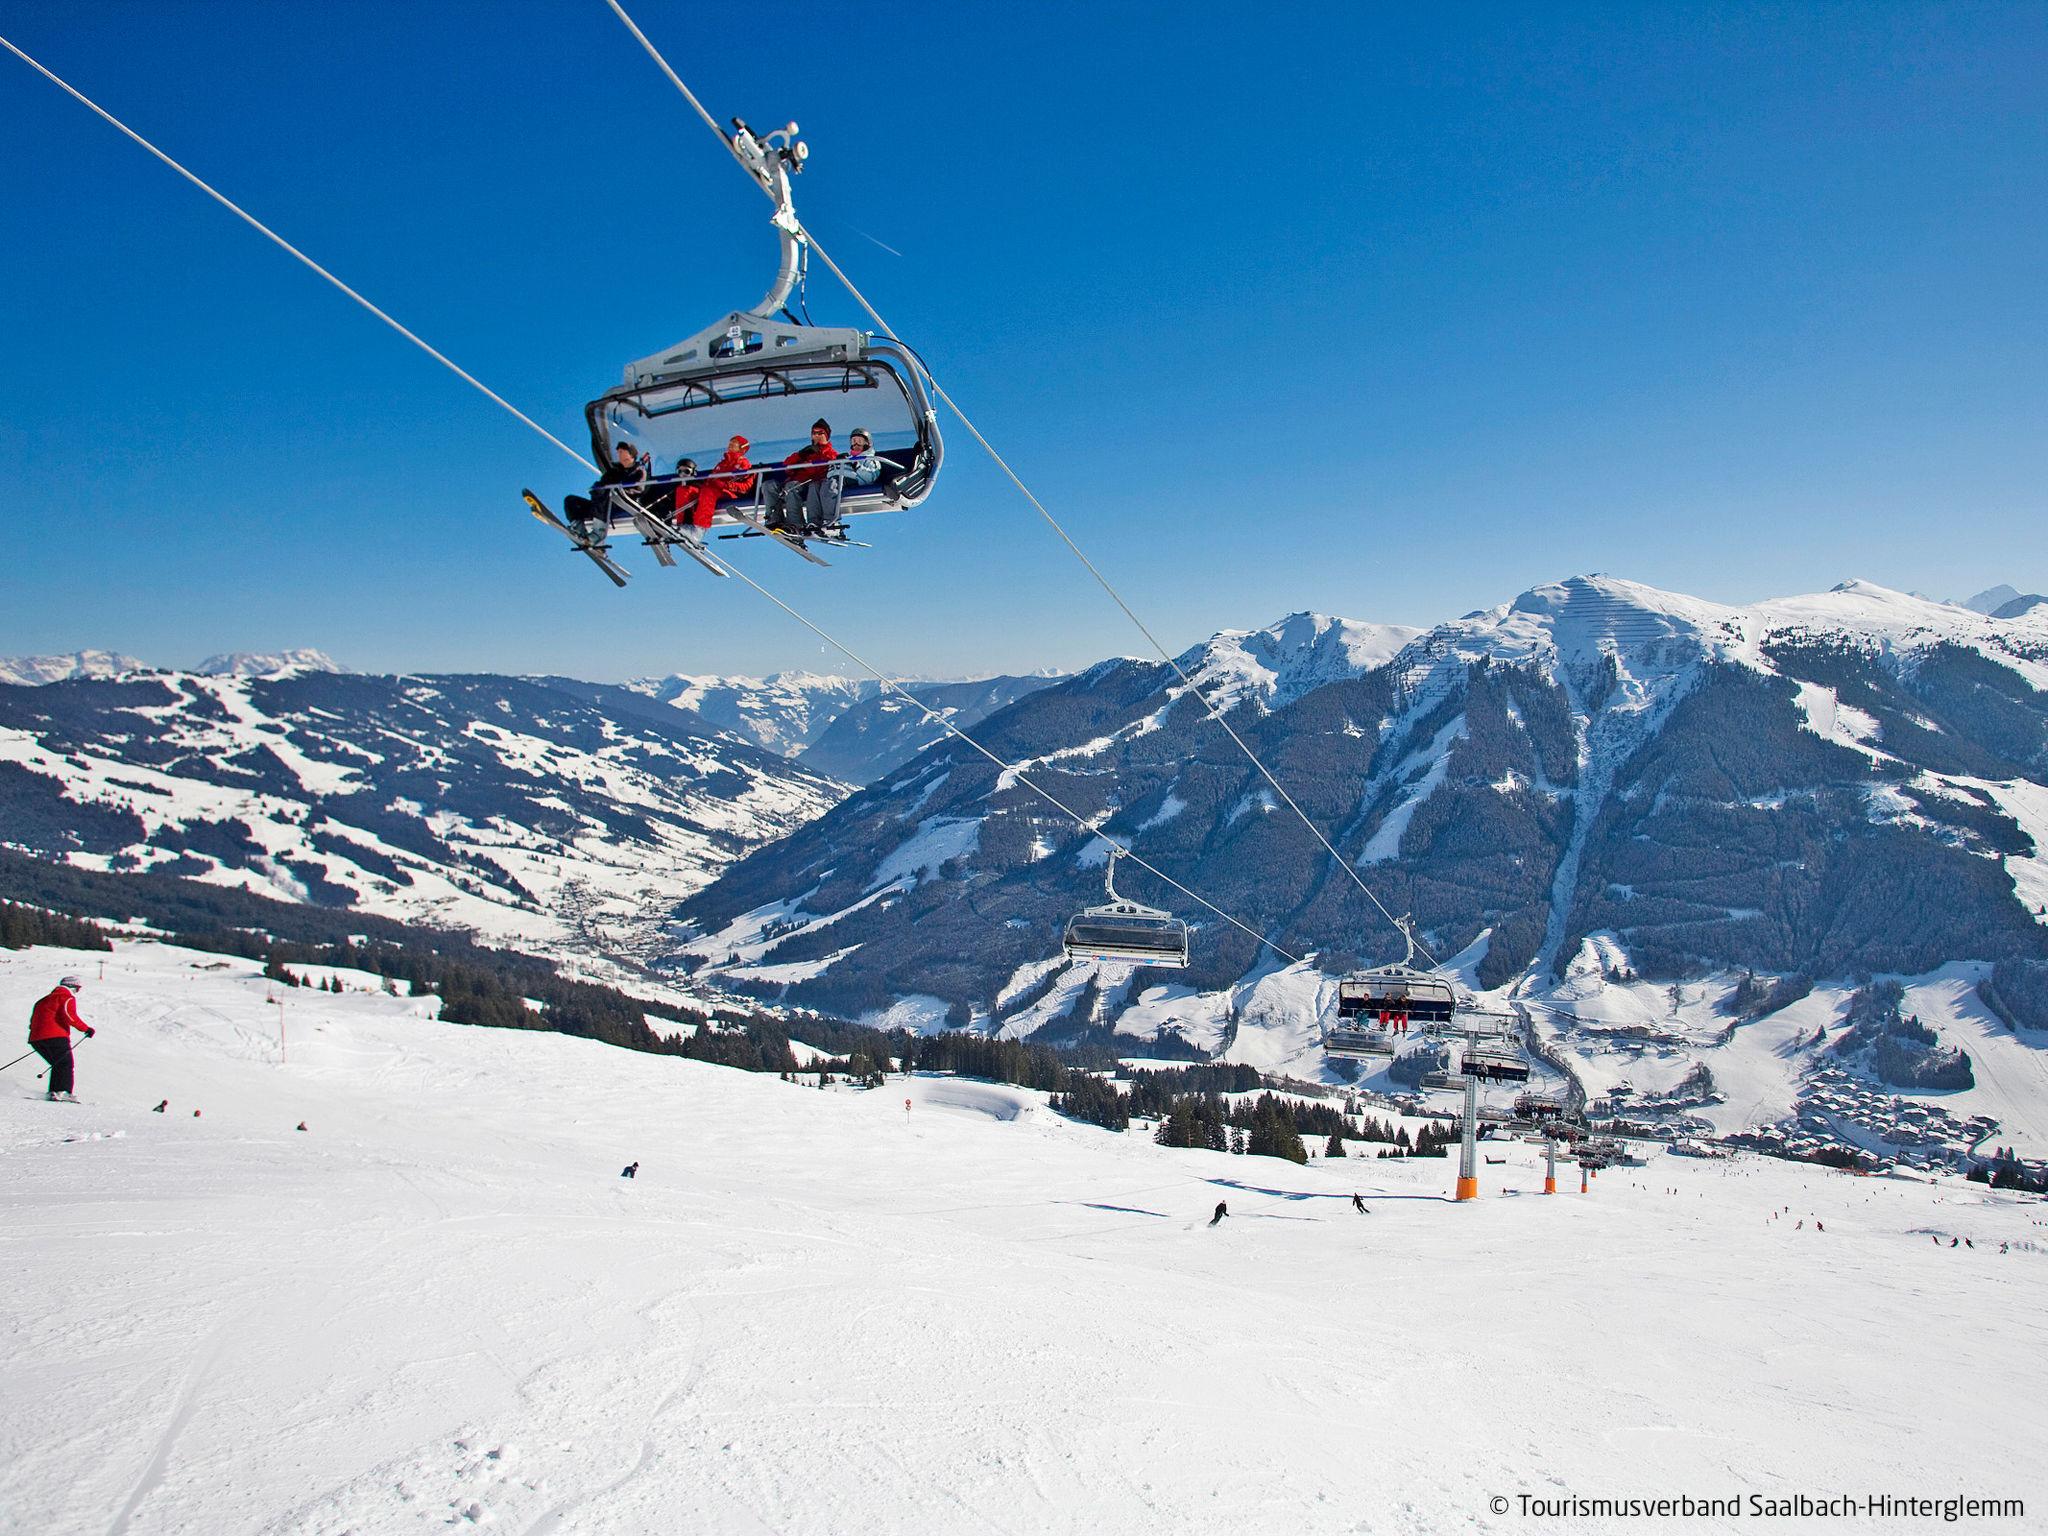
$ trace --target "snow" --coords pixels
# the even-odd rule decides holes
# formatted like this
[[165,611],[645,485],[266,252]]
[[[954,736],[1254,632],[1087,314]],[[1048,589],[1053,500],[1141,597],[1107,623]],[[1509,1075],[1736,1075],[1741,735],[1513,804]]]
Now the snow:
[[1427,768],[1421,779],[1406,789],[1401,800],[1384,818],[1355,861],[1362,866],[1391,861],[1398,856],[1402,839],[1415,813],[1445,779],[1450,752],[1455,742],[1467,734],[1466,719],[1461,715],[1442,727],[1427,748],[1410,756],[1389,777],[1396,783],[1427,762]]
[[1141,833],[1172,821],[1187,809],[1187,803],[1175,793],[1169,790],[1160,805],[1136,830]]
[[2000,811],[2013,819],[2033,842],[2033,854],[2004,856],[2005,871],[2013,880],[2017,897],[2039,921],[2048,922],[2048,787],[2028,780],[1990,781],[1955,775],[1944,777],[1947,783],[1981,790],[1995,800]]
[[[894,1532],[1522,1532],[1542,1524],[1487,1505],[1522,1494],[1955,1492],[2042,1500],[2042,1473],[1996,1435],[1945,1435],[1931,1485],[1927,1425],[2027,1423],[2040,1373],[2022,1323],[2048,1303],[2038,1203],[1950,1180],[1867,1180],[1770,1160],[1656,1160],[1546,1200],[1538,1147],[1489,1140],[1478,1202],[1448,1202],[1454,1160],[1284,1162],[1164,1149],[1061,1119],[1030,1092],[936,1077],[843,1094],[544,1033],[460,1028],[423,1018],[419,1001],[295,993],[287,1065],[252,967],[200,973],[178,950],[123,944],[82,1002],[102,1034],[79,1052],[85,1105],[0,1097],[0,1230],[23,1283],[8,1286],[8,1392],[0,1397],[0,1522],[10,1530],[364,1536],[453,1528],[637,1536],[681,1531]],[[19,1016],[55,970],[98,959],[44,950],[0,955],[0,1010]],[[1399,1299],[1369,1313],[1329,1303],[1342,1294]]]
[[869,891],[896,884],[915,885],[923,877],[935,875],[943,863],[972,854],[979,845],[980,823],[979,818],[961,818],[938,816],[920,822],[915,833],[893,849],[878,863],[865,888]]
[[888,1008],[863,1015],[859,1022],[869,1027],[882,1030],[904,1030],[919,1034],[939,1033],[945,1028],[950,1006],[945,1000],[928,994],[910,994],[899,999]]
[[[1836,689],[1802,681],[1796,684],[1795,703],[1805,717],[1808,729],[1827,740],[1854,750],[1866,750],[1882,740],[1881,722],[1867,712],[1841,703]],[[1872,757],[1885,755],[1873,752]]]
[[1409,626],[1369,623],[1303,611],[1257,631],[1225,630],[1180,658],[1180,665],[1211,705],[1223,714],[1248,700],[1272,712],[1323,685],[1359,676],[1392,660],[1423,631]]
[[320,650],[308,648],[292,648],[283,651],[267,653],[237,652],[214,655],[200,662],[193,670],[196,674],[207,676],[245,678],[264,677],[307,672],[340,673],[349,671]]

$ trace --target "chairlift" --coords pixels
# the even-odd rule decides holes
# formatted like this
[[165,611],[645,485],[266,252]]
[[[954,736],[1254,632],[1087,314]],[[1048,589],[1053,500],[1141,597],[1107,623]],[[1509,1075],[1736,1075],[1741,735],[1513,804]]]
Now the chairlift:
[[1109,902],[1089,908],[1069,920],[1063,935],[1064,958],[1122,961],[1168,968],[1185,968],[1189,962],[1189,938],[1187,924],[1170,913],[1119,897],[1114,884],[1114,869],[1124,850],[1112,846],[1104,874]]
[[1529,1064],[1516,1047],[1506,1042],[1474,1040],[1469,1041],[1462,1050],[1461,1069],[1467,1075],[1490,1081],[1526,1082],[1531,1074]]
[[1396,1054],[1394,1039],[1388,1031],[1376,1025],[1341,1019],[1324,1025],[1322,1047],[1326,1055],[1349,1059],[1388,1059]]
[[[696,334],[626,366],[621,383],[586,406],[594,458],[605,469],[618,464],[617,449],[626,443],[653,460],[654,473],[640,502],[671,503],[685,483],[676,472],[681,460],[696,466],[691,488],[711,481],[730,438],[748,439],[751,483],[742,495],[717,501],[714,523],[759,524],[785,457],[809,444],[812,421],[826,418],[842,453],[853,429],[865,428],[884,470],[873,485],[841,478],[837,512],[843,516],[913,508],[929,497],[944,459],[929,374],[912,349],[892,336],[812,324],[802,297],[810,240],[794,211],[791,181],[809,155],[794,123],[759,136],[737,117],[728,140],[737,158],[775,202],[774,224],[782,250],[774,283],[754,307],[724,315]],[[612,506],[614,528],[630,525],[631,507]]]
[[1342,1056],[1393,1056],[1394,1042],[1414,1024],[1430,1025],[1450,1023],[1458,1007],[1455,992],[1449,980],[1414,967],[1415,945],[1411,921],[1405,917],[1396,922],[1408,945],[1404,962],[1382,966],[1340,979],[1338,990],[1338,1022],[1325,1026],[1323,1046],[1327,1054]]

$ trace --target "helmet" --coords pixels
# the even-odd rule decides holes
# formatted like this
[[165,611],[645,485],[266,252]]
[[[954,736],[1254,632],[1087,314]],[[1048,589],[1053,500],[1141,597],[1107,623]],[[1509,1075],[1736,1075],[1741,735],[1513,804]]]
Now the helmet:
[[68,989],[75,990],[81,988],[84,983],[82,978],[75,974],[67,974],[60,979],[60,985]]

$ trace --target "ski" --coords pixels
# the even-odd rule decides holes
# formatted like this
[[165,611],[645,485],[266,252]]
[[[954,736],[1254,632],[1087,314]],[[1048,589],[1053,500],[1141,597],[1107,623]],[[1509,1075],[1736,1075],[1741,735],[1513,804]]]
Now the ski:
[[634,524],[661,564],[672,568],[675,564],[673,551],[679,548],[713,574],[722,578],[729,578],[730,572],[703,548],[699,539],[662,520],[646,508],[628,498]]
[[812,563],[828,569],[830,564],[808,549],[804,540],[768,526],[751,514],[735,509],[734,514],[759,536],[765,536],[775,540]]
[[521,492],[531,514],[537,519],[555,528],[566,536],[575,548],[589,557],[617,587],[625,588],[630,575],[614,561],[602,545],[587,544],[558,516],[530,490],[526,489]]
[[[812,540],[836,548],[868,549],[874,547],[870,544],[852,540],[844,536],[821,532],[805,536],[807,540]],[[773,531],[750,528],[744,530],[718,534],[720,539],[751,539],[777,536]]]

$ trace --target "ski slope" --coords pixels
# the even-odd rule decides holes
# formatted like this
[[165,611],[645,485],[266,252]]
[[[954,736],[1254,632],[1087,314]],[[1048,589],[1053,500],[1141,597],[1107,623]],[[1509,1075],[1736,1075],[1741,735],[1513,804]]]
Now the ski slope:
[[[2032,1421],[2048,1339],[2048,1206],[1957,1181],[1870,1180],[1769,1161],[1654,1160],[1544,1199],[1538,1148],[1488,1142],[1480,1202],[1448,1203],[1453,1162],[1281,1161],[1168,1150],[1060,1119],[1027,1091],[932,1078],[843,1093],[561,1037],[440,1024],[431,999],[284,991],[285,1061],[268,986],[246,962],[130,943],[85,990],[78,1107],[31,1099],[33,1060],[9,1070],[0,1103],[0,1230],[7,1365],[0,1401],[0,1532],[360,1535],[481,1528],[514,1533],[1401,1532],[1613,1529],[1490,1512],[1490,1498],[1891,1492],[2019,1497],[2048,1510],[2048,1476],[1991,1427]],[[0,1013],[16,1018],[67,968],[95,978],[101,956],[0,951]]]

